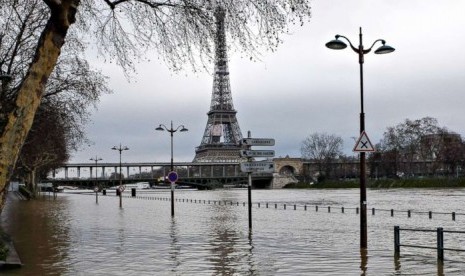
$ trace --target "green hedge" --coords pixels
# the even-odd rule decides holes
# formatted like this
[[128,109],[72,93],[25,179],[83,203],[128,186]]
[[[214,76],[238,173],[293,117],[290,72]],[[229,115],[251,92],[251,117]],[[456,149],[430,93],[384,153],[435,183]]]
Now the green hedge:
[[[418,188],[465,188],[465,178],[420,178],[415,179],[387,179],[377,180],[367,179],[367,187],[370,188]],[[353,180],[328,180],[311,185],[307,183],[302,183],[288,184],[283,188],[310,189],[325,189],[348,188],[359,188],[359,179]]]

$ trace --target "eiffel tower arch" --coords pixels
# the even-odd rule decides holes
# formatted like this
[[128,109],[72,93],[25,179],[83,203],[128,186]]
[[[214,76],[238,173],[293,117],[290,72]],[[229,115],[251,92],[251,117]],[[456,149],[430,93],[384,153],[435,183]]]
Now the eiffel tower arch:
[[237,111],[234,108],[232,98],[228,66],[227,51],[225,33],[225,12],[223,8],[217,7],[215,11],[216,23],[215,52],[215,64],[212,94],[210,109],[206,126],[200,145],[196,149],[196,154],[193,162],[238,162],[243,159],[240,154],[242,134],[236,116]]

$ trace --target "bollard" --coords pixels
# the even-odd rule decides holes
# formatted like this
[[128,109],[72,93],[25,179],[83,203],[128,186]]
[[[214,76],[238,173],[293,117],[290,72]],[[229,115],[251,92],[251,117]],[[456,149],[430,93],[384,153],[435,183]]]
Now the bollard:
[[132,197],[136,197],[136,188],[131,188],[131,195]]
[[391,217],[395,216],[394,215],[394,211],[395,210],[391,209]]
[[454,212],[452,212],[452,220],[455,221],[455,219],[456,213]]
[[441,261],[445,260],[444,259],[444,244],[443,233],[443,229],[444,228],[440,227],[438,228],[437,229],[437,249],[438,259]]
[[395,255],[398,255],[400,252],[400,227],[398,226],[394,226],[394,249]]

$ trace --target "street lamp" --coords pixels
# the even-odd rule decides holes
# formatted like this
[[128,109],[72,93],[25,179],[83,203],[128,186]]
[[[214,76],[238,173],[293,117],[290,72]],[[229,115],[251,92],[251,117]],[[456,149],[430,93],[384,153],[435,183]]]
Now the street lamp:
[[[178,130],[181,132],[186,132],[189,130],[183,125],[178,126],[175,130],[173,127],[173,123],[171,120],[171,127],[167,128],[165,125],[161,124],[155,130],[159,131],[163,131],[165,130],[169,132],[171,137],[171,158],[170,169],[172,173],[174,171],[173,156],[173,133],[177,132]],[[174,195],[175,183],[171,181],[171,216],[174,217]]]
[[121,159],[122,151],[127,150],[129,150],[130,149],[126,146],[121,146],[121,144],[120,143],[119,147],[115,146],[110,149],[114,150],[118,150],[119,152],[119,188],[117,189],[119,189],[120,209],[122,206],[122,194],[123,190],[122,181],[122,172],[121,168],[122,166]]
[[99,156],[95,156],[95,158],[91,158],[88,160],[95,161],[95,185],[94,189],[96,194],[96,203],[98,203],[98,178],[97,165],[98,161],[100,161],[104,159],[97,157]]
[[[381,39],[378,39],[374,41],[370,48],[364,49],[362,41],[362,29],[360,26],[359,43],[358,48],[354,47],[350,40],[346,36],[336,35],[335,40],[331,40],[330,42],[326,43],[326,47],[336,50],[341,50],[346,48],[348,45],[338,38],[344,38],[349,44],[353,51],[357,53],[359,57],[360,71],[360,97],[361,102],[360,123],[360,134],[364,133],[365,129],[364,97],[363,96],[363,71],[364,55],[370,52],[377,42],[381,42],[382,46],[381,46],[373,52],[376,54],[386,54],[395,51],[395,49],[385,44],[385,40]],[[360,207],[361,211],[360,222],[360,247],[366,249],[367,247],[367,213],[366,190],[366,165],[365,167],[366,159],[365,152],[360,152]]]
[[97,157],[99,156],[95,156],[95,158],[92,158],[88,159],[95,162],[95,175],[96,185],[97,187],[97,182],[98,176],[97,167],[98,161],[100,161],[104,159]]

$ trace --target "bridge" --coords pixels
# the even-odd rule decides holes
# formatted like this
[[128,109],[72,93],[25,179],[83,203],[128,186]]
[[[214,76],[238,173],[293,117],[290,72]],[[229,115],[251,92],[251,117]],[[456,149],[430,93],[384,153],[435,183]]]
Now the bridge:
[[[179,175],[178,185],[187,185],[204,189],[208,189],[229,186],[241,186],[248,185],[247,174],[240,171],[240,162],[173,162],[174,169]],[[119,163],[69,163],[54,171],[49,177],[49,181],[61,185],[92,187],[96,185],[107,187],[119,185]],[[285,185],[292,182],[297,182],[299,177],[304,174],[305,169],[304,166],[305,162],[299,158],[274,158],[273,161],[275,169],[274,173],[252,173],[252,186],[255,188],[281,188]],[[165,176],[170,172],[170,162],[134,162],[134,163],[121,163],[122,183],[148,182],[154,185],[161,185],[166,184]]]
[[[178,185],[187,185],[201,189],[210,189],[228,186],[233,187],[240,187],[248,184],[247,174],[240,171],[240,163],[212,163],[190,162],[173,162],[174,170],[179,174]],[[119,185],[120,163],[97,163],[71,163],[53,171],[49,177],[49,181],[58,185],[69,186],[92,187],[96,185],[107,187]],[[138,162],[136,163],[122,163],[121,168],[122,182],[125,184],[139,182],[148,182],[153,185],[162,185],[166,183],[165,177],[170,171],[171,164],[167,162],[160,162],[156,163],[146,162]],[[254,188],[272,188],[273,173],[252,174],[252,184]]]

